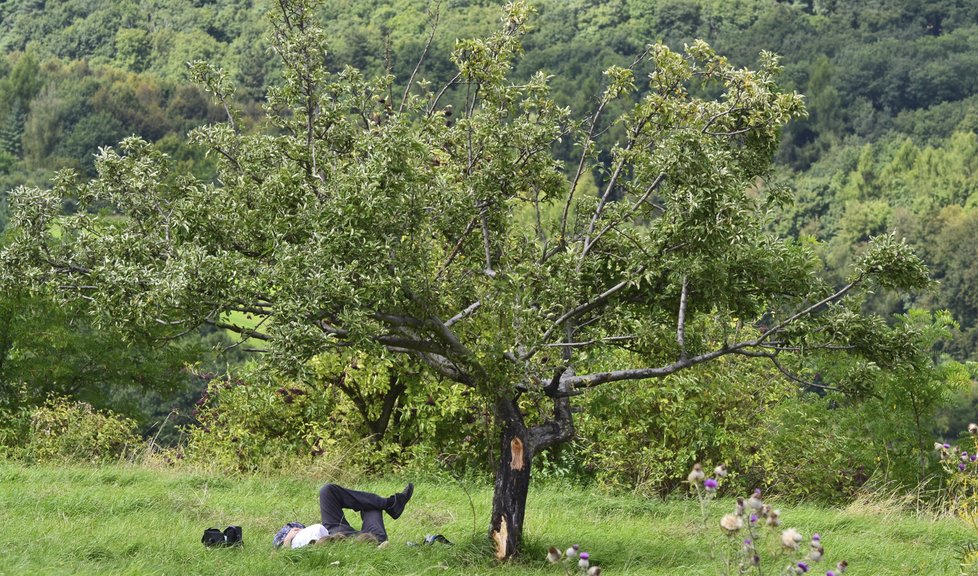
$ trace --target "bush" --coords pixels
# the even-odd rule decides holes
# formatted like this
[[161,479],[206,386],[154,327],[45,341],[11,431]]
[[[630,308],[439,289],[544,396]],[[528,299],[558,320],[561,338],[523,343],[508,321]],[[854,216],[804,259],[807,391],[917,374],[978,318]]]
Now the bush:
[[101,412],[94,409],[88,403],[72,401],[65,398],[51,397],[41,406],[30,411],[30,426],[28,436],[19,454],[26,460],[40,462],[76,462],[99,463],[131,457],[142,444],[135,421],[117,415],[109,411]]
[[[197,425],[188,428],[187,460],[214,465],[226,470],[248,471],[277,468],[298,462],[322,468],[349,471],[382,472],[402,464],[420,472],[449,468],[459,472],[481,464],[485,449],[484,418],[478,418],[477,407],[460,385],[425,380],[401,366],[387,366],[381,360],[358,357],[329,360],[338,366],[324,367],[326,360],[314,362],[302,380],[285,378],[264,370],[244,373],[238,379],[212,379],[196,410]],[[401,391],[392,402],[389,424],[382,428],[378,417],[395,370]]]
[[839,501],[851,497],[874,469],[874,453],[859,436],[861,430],[847,426],[859,418],[848,408],[842,408],[830,398],[803,392],[768,364],[731,357],[659,380],[651,381],[646,386],[612,385],[590,391],[577,428],[582,439],[584,467],[605,485],[661,496],[683,489],[686,471],[697,461],[723,462],[735,472],[728,480],[729,489],[745,493],[761,486],[787,498],[811,498],[822,501]]
[[23,408],[15,409],[0,409],[0,458],[16,458],[23,449],[29,435],[31,419],[30,411]]
[[186,455],[189,462],[207,463],[226,470],[249,471],[281,466],[296,460],[310,460],[334,450],[335,438],[336,400],[330,391],[295,382],[282,382],[268,376],[256,373],[237,378],[212,378],[200,400],[195,414],[198,424],[189,428]]

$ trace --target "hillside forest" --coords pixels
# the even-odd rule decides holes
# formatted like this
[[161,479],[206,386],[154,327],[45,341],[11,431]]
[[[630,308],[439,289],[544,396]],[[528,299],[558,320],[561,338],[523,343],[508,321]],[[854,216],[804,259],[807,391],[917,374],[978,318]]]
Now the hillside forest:
[[[940,470],[932,445],[966,435],[978,401],[978,289],[978,3],[967,0],[607,0],[536,0],[509,77],[515,86],[532,86],[541,70],[555,104],[583,122],[601,101],[609,67],[627,67],[657,41],[679,52],[701,39],[736,69],[761,67],[761,51],[780,55],[779,89],[802,94],[805,109],[780,130],[771,173],[757,178],[757,190],[790,192],[791,201],[772,203],[763,229],[806,251],[827,286],[844,286],[878,237],[904,241],[923,262],[933,282],[913,291],[867,290],[853,308],[886,320],[860,329],[886,333],[917,350],[903,366],[887,366],[883,347],[857,358],[839,354],[785,356],[780,366],[747,356],[729,356],[638,386],[612,382],[573,399],[577,411],[575,439],[541,452],[533,477],[559,478],[660,495],[680,489],[693,462],[728,462],[738,487],[763,486],[786,497],[845,502],[869,483],[913,489]],[[81,452],[99,413],[116,418],[131,435],[153,439],[167,459],[215,463],[228,471],[252,469],[335,458],[370,471],[394,464],[477,475],[490,473],[498,456],[498,408],[472,388],[381,353],[356,351],[318,354],[300,364],[262,352],[262,310],[242,308],[188,329],[163,332],[159,326],[119,326],[112,314],[4,272],[0,313],[0,455],[37,460]],[[0,227],[8,244],[17,218],[9,201],[21,187],[48,187],[99,177],[96,155],[134,135],[170,159],[165,183],[179,186],[183,177],[222,184],[222,158],[187,133],[233,118],[243,134],[273,138],[286,129],[267,120],[290,86],[288,72],[273,50],[276,2],[255,0],[11,0],[0,4]],[[315,6],[315,20],[325,33],[324,69],[338,77],[388,78],[396,97],[412,81],[441,87],[459,72],[452,52],[462,39],[487,36],[498,28],[504,5],[494,1],[333,0]],[[626,141],[625,124],[608,124],[595,131],[596,148],[609,151],[580,179],[583,195],[596,201],[613,175],[616,144]],[[123,227],[117,204],[65,198],[63,212]],[[576,143],[569,137],[552,145],[568,182],[573,176]],[[640,75],[633,96],[607,103],[609,116],[622,116],[651,89]],[[445,93],[443,110],[464,110],[468,96],[460,91]],[[632,352],[624,348],[587,362],[612,368]],[[705,82],[690,89],[702,98],[720,98],[721,89]],[[62,429],[58,446],[44,445],[38,430]],[[534,227],[529,213],[513,212],[517,225]],[[542,414],[545,406],[524,405],[527,414]],[[763,315],[751,330],[767,331]]]

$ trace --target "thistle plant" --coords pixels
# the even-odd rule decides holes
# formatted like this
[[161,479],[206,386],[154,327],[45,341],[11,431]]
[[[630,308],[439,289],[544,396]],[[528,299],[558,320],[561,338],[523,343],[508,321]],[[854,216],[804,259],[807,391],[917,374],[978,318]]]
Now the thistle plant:
[[[970,438],[963,443],[967,449],[945,443],[936,442],[934,446],[946,475],[948,500],[951,511],[963,519],[978,533],[978,424],[972,423],[968,427]],[[970,544],[962,551],[961,566],[961,574],[978,575],[978,546]]]
[[[720,574],[724,576],[754,574],[758,576],[779,574],[783,576],[815,573],[815,566],[823,561],[825,551],[821,535],[816,532],[808,539],[796,528],[781,529],[781,512],[765,503],[760,489],[755,489],[748,498],[736,498],[732,512],[724,514],[718,522],[724,543],[710,549],[722,551]],[[725,466],[717,466],[714,470],[715,477],[706,477],[701,464],[697,463],[687,478],[691,490],[699,502],[704,533],[709,534],[715,533],[710,523],[710,509],[715,500],[720,481],[727,473]],[[845,572],[848,566],[847,562],[841,561],[825,572],[826,576],[839,576]]]

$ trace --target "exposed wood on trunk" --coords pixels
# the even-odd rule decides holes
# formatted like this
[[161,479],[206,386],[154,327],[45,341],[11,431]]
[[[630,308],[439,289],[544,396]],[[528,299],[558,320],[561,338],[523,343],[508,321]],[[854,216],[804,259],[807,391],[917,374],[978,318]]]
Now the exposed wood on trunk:
[[522,470],[524,466],[524,456],[523,443],[518,437],[511,440],[511,457],[510,468],[514,470]]
[[495,544],[495,554],[497,559],[504,560],[507,556],[507,543],[509,535],[505,516],[501,520],[499,530],[493,531],[492,538]]

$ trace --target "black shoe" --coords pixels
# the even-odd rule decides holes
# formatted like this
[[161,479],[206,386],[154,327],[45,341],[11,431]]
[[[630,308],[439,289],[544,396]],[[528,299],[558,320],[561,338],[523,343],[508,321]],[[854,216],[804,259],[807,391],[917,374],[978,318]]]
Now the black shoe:
[[389,503],[386,509],[387,513],[394,519],[398,519],[403,512],[405,506],[412,496],[414,487],[412,483],[409,483],[404,490],[389,497]]

